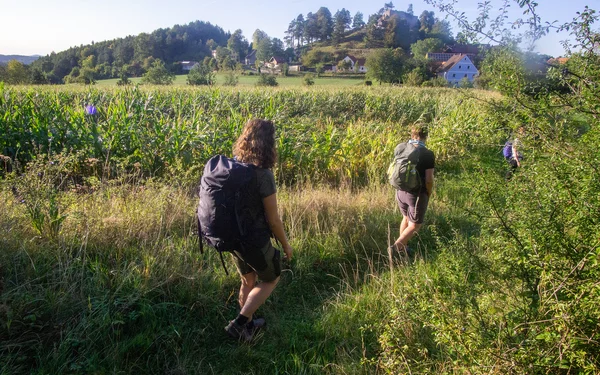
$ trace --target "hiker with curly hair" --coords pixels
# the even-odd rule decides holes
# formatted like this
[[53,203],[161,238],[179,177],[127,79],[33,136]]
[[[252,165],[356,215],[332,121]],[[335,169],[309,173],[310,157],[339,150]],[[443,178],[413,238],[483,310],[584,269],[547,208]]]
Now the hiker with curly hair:
[[[218,250],[231,252],[241,280],[238,302],[241,310],[236,318],[230,321],[225,330],[230,337],[247,342],[252,340],[258,328],[262,328],[266,323],[264,318],[253,318],[254,314],[273,292],[280,279],[281,269],[281,260],[280,251],[273,247],[271,240],[272,235],[279,241],[288,260],[292,257],[293,250],[289,243],[278,211],[275,179],[271,169],[275,164],[277,156],[275,145],[275,128],[273,122],[260,119],[254,119],[247,122],[233,148],[234,160],[219,155],[210,160],[206,167],[202,180],[198,215],[203,237]],[[234,207],[227,212],[228,205]],[[230,228],[219,232],[219,228]]]

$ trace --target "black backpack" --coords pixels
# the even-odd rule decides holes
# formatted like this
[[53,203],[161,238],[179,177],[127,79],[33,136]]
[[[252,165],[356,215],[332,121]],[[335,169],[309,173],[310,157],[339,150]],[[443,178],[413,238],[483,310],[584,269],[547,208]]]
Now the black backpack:
[[239,162],[221,155],[217,155],[210,159],[205,166],[200,185],[199,195],[200,199],[197,212],[200,251],[203,252],[202,239],[218,251],[225,271],[228,275],[221,252],[231,252],[235,250],[244,253],[244,241],[252,232],[252,219],[247,213],[246,205],[248,193],[252,186],[256,184],[256,175],[255,166]]
[[388,179],[391,185],[398,190],[414,192],[420,189],[421,185],[421,179],[416,168],[420,157],[421,146],[414,147],[411,143],[401,143],[394,149],[394,158],[388,169]]

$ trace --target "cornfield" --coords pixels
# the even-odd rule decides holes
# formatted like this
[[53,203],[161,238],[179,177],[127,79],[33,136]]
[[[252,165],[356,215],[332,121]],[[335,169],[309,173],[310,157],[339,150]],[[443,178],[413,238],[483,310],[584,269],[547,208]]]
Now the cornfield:
[[[308,180],[321,183],[364,185],[373,179],[381,180],[381,175],[395,145],[408,137],[408,126],[417,122],[429,124],[431,147],[444,159],[465,152],[469,137],[486,123],[475,97],[468,97],[454,90],[388,88],[369,88],[340,90],[286,90],[190,88],[165,89],[153,88],[99,89],[26,87],[22,88],[0,87],[0,152],[8,159],[23,164],[42,154],[77,153],[82,165],[79,172],[84,175],[99,174],[105,178],[120,169],[141,171],[145,176],[198,176],[198,170],[212,155],[220,153],[230,155],[232,146],[244,123],[251,118],[266,118],[275,121],[278,130],[277,143],[279,156],[276,173],[279,180],[286,183]],[[91,105],[97,109],[93,114],[87,114],[85,107]]]

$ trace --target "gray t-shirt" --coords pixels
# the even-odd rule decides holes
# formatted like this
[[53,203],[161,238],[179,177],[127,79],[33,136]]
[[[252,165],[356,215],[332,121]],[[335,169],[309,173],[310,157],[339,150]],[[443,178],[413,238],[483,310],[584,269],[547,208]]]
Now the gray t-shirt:
[[270,228],[265,215],[264,207],[262,199],[276,193],[276,185],[273,173],[270,169],[256,168],[256,179],[246,193],[244,197],[245,202],[244,207],[246,211],[246,215],[252,220],[252,226],[254,229],[254,233],[250,234],[249,239],[253,246],[263,246],[269,240],[271,233]]

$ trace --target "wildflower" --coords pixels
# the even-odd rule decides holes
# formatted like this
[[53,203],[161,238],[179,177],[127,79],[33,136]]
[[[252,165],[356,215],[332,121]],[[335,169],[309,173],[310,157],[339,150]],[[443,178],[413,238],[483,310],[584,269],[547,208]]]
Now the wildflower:
[[85,107],[85,111],[86,115],[90,115],[93,116],[97,114],[97,108],[93,105],[88,105],[86,106]]

